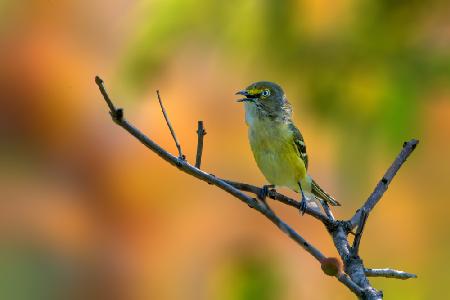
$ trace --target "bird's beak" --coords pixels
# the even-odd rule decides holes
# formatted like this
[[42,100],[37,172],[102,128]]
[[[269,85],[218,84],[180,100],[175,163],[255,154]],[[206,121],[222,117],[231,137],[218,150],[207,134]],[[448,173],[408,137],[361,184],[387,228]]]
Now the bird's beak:
[[248,96],[249,94],[246,90],[242,90],[235,93],[237,94],[234,95],[239,95]]
[[238,99],[237,102],[253,102],[253,99],[248,97],[251,95],[245,90],[240,90],[242,91],[238,91],[235,95],[242,95],[246,97],[247,98]]

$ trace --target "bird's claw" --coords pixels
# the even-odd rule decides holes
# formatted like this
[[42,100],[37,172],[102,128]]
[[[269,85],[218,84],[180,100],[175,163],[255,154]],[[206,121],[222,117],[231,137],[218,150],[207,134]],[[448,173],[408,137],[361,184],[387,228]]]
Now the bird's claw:
[[259,199],[264,202],[265,202],[266,199],[269,193],[269,189],[274,187],[274,185],[264,185],[260,190],[257,196],[258,196],[258,200]]
[[304,215],[304,212],[305,214],[307,208],[307,204],[306,199],[303,193],[303,191],[301,193],[302,195],[302,199],[300,203],[300,207],[299,210],[302,215]]
[[306,201],[302,200],[300,204],[300,209],[299,209],[301,214],[304,215],[305,212],[307,207]]

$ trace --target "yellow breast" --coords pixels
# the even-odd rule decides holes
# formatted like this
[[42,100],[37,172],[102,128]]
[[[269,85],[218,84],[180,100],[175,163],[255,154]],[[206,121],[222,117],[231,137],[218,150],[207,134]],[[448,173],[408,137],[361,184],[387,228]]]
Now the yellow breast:
[[259,168],[270,183],[275,185],[288,187],[295,191],[299,192],[298,182],[303,181],[306,177],[306,168],[295,146],[293,139],[293,134],[286,123],[271,120],[268,118],[255,118],[254,112],[247,110],[246,119],[249,129],[248,135],[253,154]]

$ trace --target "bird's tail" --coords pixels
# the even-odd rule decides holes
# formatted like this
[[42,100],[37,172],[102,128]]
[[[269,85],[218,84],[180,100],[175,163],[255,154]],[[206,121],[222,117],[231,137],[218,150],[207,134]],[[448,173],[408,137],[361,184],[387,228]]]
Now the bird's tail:
[[328,194],[312,179],[311,189],[313,194],[333,206],[341,206],[341,204]]

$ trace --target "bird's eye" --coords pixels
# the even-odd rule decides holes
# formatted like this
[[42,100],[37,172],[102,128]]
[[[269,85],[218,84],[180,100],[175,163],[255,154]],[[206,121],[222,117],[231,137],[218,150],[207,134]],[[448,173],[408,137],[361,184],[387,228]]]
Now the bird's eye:
[[264,90],[263,90],[261,94],[263,96],[261,97],[266,97],[270,96],[270,90],[266,89]]

